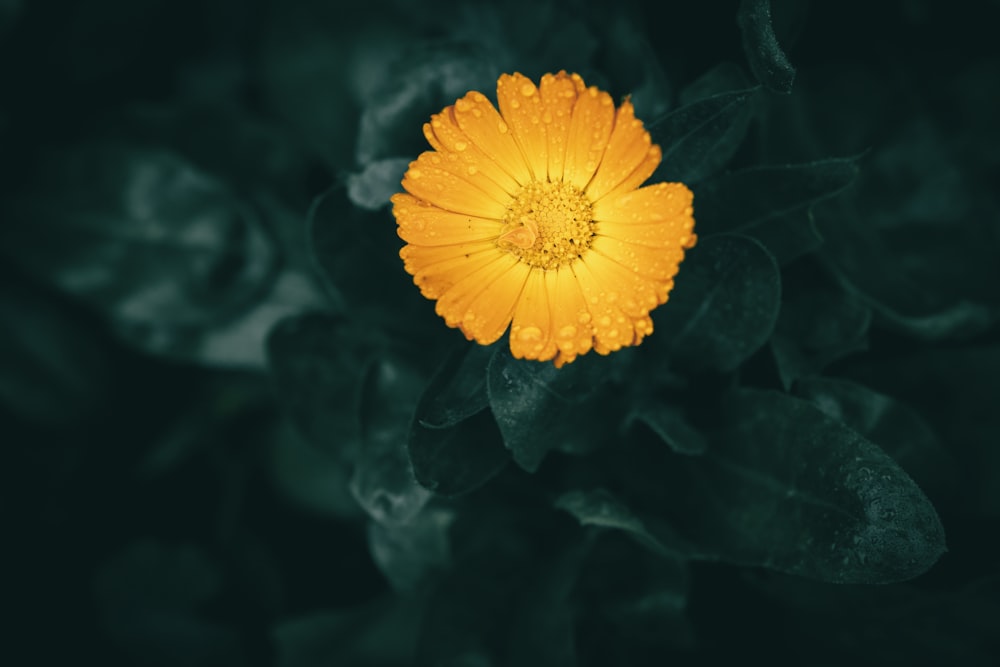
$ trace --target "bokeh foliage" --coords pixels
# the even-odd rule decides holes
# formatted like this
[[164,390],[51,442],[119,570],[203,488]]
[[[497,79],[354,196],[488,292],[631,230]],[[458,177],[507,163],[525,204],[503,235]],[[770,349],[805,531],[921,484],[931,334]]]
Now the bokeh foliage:
[[[779,665],[992,665],[1000,654],[1000,543],[1000,197],[1000,54],[986,47],[1000,10],[994,2],[959,20],[941,3],[667,2],[316,2],[154,0],[33,3],[0,0],[0,408],[13,586],[6,598],[23,628],[0,662],[61,665],[68,654],[108,665],[445,666],[727,665],[752,659]],[[653,313],[656,332],[637,348],[581,358],[563,368],[513,359],[505,341],[478,347],[443,324],[403,270],[388,198],[423,145],[422,122],[471,88],[491,92],[498,74],[517,70],[531,76],[565,68],[633,103],[665,155],[656,180],[682,180],[694,190],[698,243],[685,258],[668,303]]]

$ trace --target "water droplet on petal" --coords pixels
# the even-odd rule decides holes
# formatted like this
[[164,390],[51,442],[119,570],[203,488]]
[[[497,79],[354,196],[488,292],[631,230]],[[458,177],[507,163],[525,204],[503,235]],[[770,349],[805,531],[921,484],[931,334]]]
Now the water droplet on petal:
[[574,325],[564,325],[559,331],[559,336],[565,338],[571,338],[576,335],[577,329]]
[[520,102],[516,99],[514,99],[510,101],[510,106],[515,109],[518,109],[520,106]]
[[478,170],[476,166],[470,165],[467,170],[470,176],[471,175],[475,175]]
[[460,141],[459,141],[454,144],[454,148],[458,151],[462,151],[466,150],[467,146],[468,146],[466,142]]
[[408,172],[408,176],[412,178],[417,179],[421,178],[423,174],[419,169],[411,168]]
[[535,92],[535,86],[529,83],[524,83],[521,88],[521,94],[527,97],[531,97]]
[[582,324],[586,324],[590,322],[592,318],[591,313],[584,311],[578,314],[578,322]]
[[610,325],[611,323],[611,318],[607,316],[603,316],[605,317],[600,318],[599,323],[602,327],[606,327]]
[[520,329],[517,334],[517,338],[522,341],[526,342],[539,340],[542,336],[542,332],[540,328],[532,326],[528,326]]
[[504,134],[508,132],[508,126],[505,122],[501,120],[502,121],[498,121],[498,126],[497,124],[498,131],[502,134]]

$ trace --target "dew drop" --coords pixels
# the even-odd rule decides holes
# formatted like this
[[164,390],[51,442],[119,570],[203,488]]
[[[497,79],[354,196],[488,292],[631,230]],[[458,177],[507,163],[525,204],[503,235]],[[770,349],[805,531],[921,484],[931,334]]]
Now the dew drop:
[[482,116],[482,111],[478,108],[472,108],[472,113],[474,117],[479,118]]
[[612,338],[616,338],[620,335],[618,329],[612,329],[607,332],[608,337]]
[[532,326],[528,326],[520,329],[517,333],[517,338],[522,341],[526,342],[539,340],[542,336],[542,332],[540,328]]
[[577,329],[574,325],[564,325],[559,331],[559,336],[563,338],[571,338],[576,335]]
[[615,291],[611,291],[607,293],[606,299],[608,303],[615,303],[619,298],[619,293]]
[[591,314],[589,312],[583,311],[578,314],[578,322],[581,324],[586,324],[590,322],[592,318]]
[[510,104],[511,108],[516,109],[520,108],[520,102],[516,99],[510,100]]
[[545,111],[542,117],[542,121],[545,123],[550,123],[553,121],[553,117],[551,113],[552,112]]
[[469,175],[475,175],[478,171],[477,167],[472,165],[470,165],[467,169]]
[[521,91],[522,95],[526,97],[531,97],[535,92],[535,86],[529,83],[522,84]]
[[464,151],[468,147],[467,143],[462,141],[459,141],[454,144],[454,148],[458,151]]
[[609,316],[605,316],[601,318],[600,318],[599,322],[600,326],[605,327],[609,326],[611,323],[611,319]]
[[412,178],[417,179],[421,178],[423,174],[419,169],[411,168],[407,175]]
[[501,120],[502,121],[498,121],[498,126],[497,124],[498,131],[502,134],[506,134],[508,131],[508,126],[505,122]]

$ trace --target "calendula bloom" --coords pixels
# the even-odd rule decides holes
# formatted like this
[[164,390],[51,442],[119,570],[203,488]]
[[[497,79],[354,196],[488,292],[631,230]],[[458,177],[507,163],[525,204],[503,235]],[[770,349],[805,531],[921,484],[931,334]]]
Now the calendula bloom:
[[654,330],[649,312],[666,301],[685,250],[695,245],[692,192],[681,183],[662,183],[641,187],[659,165],[662,155],[627,99],[616,109],[610,94],[585,85],[579,74],[545,74],[538,86],[522,74],[500,76],[497,86],[498,111],[481,92],[472,91],[435,116],[422,129],[432,148],[410,164],[401,184],[406,191],[392,197],[399,236],[408,243],[399,253],[425,298],[436,300],[436,312],[470,339],[485,345],[497,341],[510,326],[510,349],[516,358],[552,360],[558,367],[593,349],[602,355],[639,342]]

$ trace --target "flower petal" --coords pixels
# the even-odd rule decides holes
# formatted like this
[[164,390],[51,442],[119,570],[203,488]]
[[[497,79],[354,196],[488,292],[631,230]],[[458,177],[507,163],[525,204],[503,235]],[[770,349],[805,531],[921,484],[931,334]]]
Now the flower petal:
[[563,180],[569,182],[582,190],[589,184],[603,158],[612,130],[615,112],[613,100],[609,94],[592,86],[579,94],[573,110],[569,129],[563,176]]
[[496,247],[495,243],[489,241],[464,244],[431,247],[412,245],[404,246],[399,253],[404,262],[404,269],[414,277],[414,281],[425,297],[435,299],[439,297],[452,286],[482,266],[506,255]]
[[686,220],[691,219],[692,211],[693,193],[682,183],[657,183],[639,189],[607,196],[593,204],[593,214],[595,222],[627,223],[631,224],[669,221],[677,219]]
[[603,261],[591,253],[587,253],[582,260],[575,261],[571,266],[579,283],[580,289],[586,300],[591,319],[590,324],[593,330],[594,350],[603,355],[633,344],[636,340],[635,321],[620,309],[616,302],[620,299],[619,286],[602,282],[600,273],[590,266],[594,263]]
[[635,117],[633,104],[627,98],[618,110],[615,118],[614,125],[605,153],[597,170],[586,191],[592,202],[599,200],[635,172],[649,154],[652,144],[649,132],[645,130],[642,122]]
[[557,354],[557,348],[552,329],[552,320],[549,303],[549,291],[546,283],[549,272],[536,268],[531,271],[515,309],[510,335],[511,352],[515,358],[531,359],[543,361],[551,359]]
[[547,177],[547,164],[548,156],[546,126],[542,122],[543,107],[539,90],[531,80],[519,73],[501,75],[497,85],[497,98],[502,116],[509,124],[515,139],[534,179],[544,181]]
[[542,121],[546,126],[548,165],[548,180],[554,182],[563,180],[564,168],[572,111],[580,92],[586,88],[580,75],[569,75],[564,70],[555,75],[547,74],[541,78],[540,91],[543,107]]
[[391,198],[393,205],[393,213],[398,223],[397,234],[408,243],[427,246],[455,245],[498,238],[503,226],[498,220],[491,220],[445,210],[405,193],[398,193]]
[[402,182],[402,186],[411,194],[443,209],[455,212],[479,217],[500,219],[506,210],[506,206],[468,180],[426,160],[418,160],[411,162]]
[[610,197],[626,194],[640,187],[654,172],[662,160],[662,149],[657,145],[652,143],[645,156],[636,168],[618,184],[600,196],[592,195],[592,201],[596,203]]
[[523,263],[517,263],[482,292],[470,305],[460,326],[465,335],[483,345],[491,344],[501,337],[510,323],[517,303],[530,271],[530,267]]
[[611,259],[632,272],[655,281],[667,281],[676,275],[680,262],[684,259],[684,248],[680,246],[669,248],[657,248],[629,243],[605,236],[594,238],[588,254],[596,254]]
[[554,363],[558,367],[575,360],[577,356],[589,352],[593,346],[593,337],[592,318],[580,288],[579,282],[570,265],[562,265],[554,272],[554,279],[550,283],[550,307],[552,314],[552,325],[559,351]]
[[505,122],[491,102],[481,92],[472,91],[456,102],[451,111],[459,127],[486,156],[493,159],[503,170],[517,182],[522,185],[531,181],[531,173],[510,131],[510,126]]
[[518,263],[516,258],[506,253],[501,253],[495,261],[483,264],[450,287],[437,301],[436,312],[444,318],[449,327],[457,327],[466,319],[474,319],[474,316],[469,318],[471,304],[489,287],[508,272]]
[[430,123],[424,123],[423,132],[429,143],[439,152],[456,154],[467,170],[474,169],[482,173],[510,194],[515,193],[521,186],[493,158],[486,155],[458,125],[453,113],[453,107],[448,107],[439,114],[432,115]]

